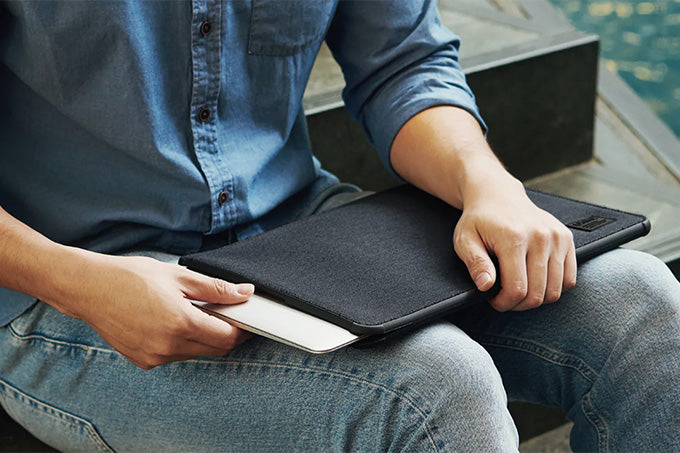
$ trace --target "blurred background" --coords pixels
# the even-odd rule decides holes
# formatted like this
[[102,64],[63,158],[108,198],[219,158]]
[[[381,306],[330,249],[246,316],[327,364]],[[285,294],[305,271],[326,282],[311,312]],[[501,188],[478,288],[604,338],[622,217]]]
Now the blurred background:
[[680,137],[680,0],[622,1],[550,0],[552,4],[562,11],[576,28],[599,35],[601,40],[601,57],[605,60],[607,69],[616,73],[631,86],[634,90],[667,125]]

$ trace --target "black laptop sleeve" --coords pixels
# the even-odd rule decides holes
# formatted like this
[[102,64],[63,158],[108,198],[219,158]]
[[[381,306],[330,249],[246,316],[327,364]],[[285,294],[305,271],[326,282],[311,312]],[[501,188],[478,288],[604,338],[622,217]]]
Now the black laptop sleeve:
[[[339,325],[356,334],[382,334],[428,321],[489,297],[477,290],[464,265],[453,250],[452,236],[460,211],[412,186],[400,186],[289,224],[224,247],[183,257],[179,263],[193,270],[234,282],[253,282],[258,290],[275,297],[289,305]],[[540,207],[550,212],[572,230],[580,262],[648,233],[650,223],[642,216],[528,190],[529,197]]]

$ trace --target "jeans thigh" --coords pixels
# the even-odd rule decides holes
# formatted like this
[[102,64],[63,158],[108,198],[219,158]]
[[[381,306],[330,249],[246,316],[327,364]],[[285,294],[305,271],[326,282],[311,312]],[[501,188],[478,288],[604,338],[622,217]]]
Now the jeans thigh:
[[[500,313],[483,304],[450,319],[491,352],[503,376],[511,398],[533,401],[557,406],[564,402],[562,389],[565,384],[576,384],[565,379],[564,374],[568,372],[585,385],[592,384],[598,377],[604,365],[612,360],[617,347],[634,347],[642,351],[667,340],[673,342],[679,335],[677,327],[680,304],[680,285],[663,263],[648,254],[622,249],[618,249],[593,259],[579,266],[576,287],[562,295],[561,300],[529,311]],[[635,334],[635,343],[623,343],[626,337]]]
[[506,408],[506,399],[500,378],[488,354],[459,329],[448,323],[439,323],[400,339],[369,349],[346,348],[331,354],[312,355],[257,336],[221,358],[202,358],[166,365],[147,371],[139,369],[107,345],[87,324],[64,315],[41,303],[0,331],[0,394],[8,413],[42,441],[62,450],[173,451],[448,451],[455,448],[453,442],[471,442],[499,451],[516,446],[516,432]]
[[584,450],[605,450],[651,451],[656,444],[663,451],[680,449],[680,426],[677,421],[680,414],[680,334],[680,285],[666,266],[652,255],[619,248],[579,265],[576,287],[565,293],[557,302],[523,312],[497,313],[485,303],[452,320],[488,350],[499,370],[511,400],[522,400],[560,407],[575,424],[572,433],[572,448]]
[[[39,302],[7,326],[0,328],[0,403],[9,416],[45,443],[61,451],[113,451],[103,439],[93,421],[69,410],[73,401],[81,396],[73,393],[65,382],[72,379],[74,370],[64,365],[73,346],[85,351],[90,343],[105,345],[100,339],[94,338],[92,342],[87,342],[77,345],[70,340],[61,339],[49,342],[49,338],[57,329],[52,326],[45,330],[37,329],[36,320],[47,306],[43,302]],[[57,393],[60,398],[43,398],[50,393]],[[44,349],[33,347],[37,342],[43,344]]]
[[61,451],[86,451],[109,452],[113,451],[101,437],[97,429],[92,422],[83,418],[40,400],[18,389],[0,378],[0,404],[10,417],[24,427],[30,427],[31,432],[46,443]]

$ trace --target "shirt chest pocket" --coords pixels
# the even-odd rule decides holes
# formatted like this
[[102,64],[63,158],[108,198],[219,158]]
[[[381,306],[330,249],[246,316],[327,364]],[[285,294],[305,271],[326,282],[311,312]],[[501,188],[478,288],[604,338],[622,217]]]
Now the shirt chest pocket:
[[320,42],[323,38],[335,7],[335,1],[329,0],[252,0],[252,9],[248,49],[250,54],[277,56],[289,56],[297,54],[314,43]]

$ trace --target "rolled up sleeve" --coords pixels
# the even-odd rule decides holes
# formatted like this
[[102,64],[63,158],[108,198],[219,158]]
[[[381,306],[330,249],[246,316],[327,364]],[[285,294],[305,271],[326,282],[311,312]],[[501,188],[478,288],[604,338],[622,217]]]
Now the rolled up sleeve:
[[390,162],[390,150],[397,133],[408,120],[421,111],[440,105],[451,105],[465,109],[477,119],[486,133],[486,127],[458,61],[460,39],[441,23],[435,0],[340,0],[336,13],[326,38],[329,47],[342,69],[346,84],[343,93],[343,100],[350,113],[363,127],[386,167],[395,174]]

